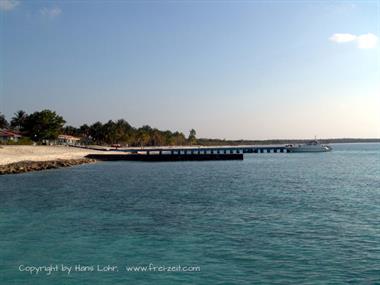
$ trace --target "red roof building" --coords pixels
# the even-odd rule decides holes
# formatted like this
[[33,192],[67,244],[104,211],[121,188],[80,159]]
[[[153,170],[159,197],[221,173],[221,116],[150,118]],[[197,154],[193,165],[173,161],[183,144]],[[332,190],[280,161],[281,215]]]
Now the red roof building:
[[19,138],[23,137],[17,132],[5,129],[0,129],[0,142],[5,142],[12,141],[17,142]]

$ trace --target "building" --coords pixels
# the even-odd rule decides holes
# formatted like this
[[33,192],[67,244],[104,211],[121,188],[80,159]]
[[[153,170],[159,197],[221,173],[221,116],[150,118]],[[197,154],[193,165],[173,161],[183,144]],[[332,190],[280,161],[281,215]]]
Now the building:
[[17,142],[22,136],[18,133],[17,132],[6,129],[0,129],[0,143]]
[[59,135],[58,138],[58,144],[67,145],[78,145],[80,142],[81,138],[76,137],[69,135]]

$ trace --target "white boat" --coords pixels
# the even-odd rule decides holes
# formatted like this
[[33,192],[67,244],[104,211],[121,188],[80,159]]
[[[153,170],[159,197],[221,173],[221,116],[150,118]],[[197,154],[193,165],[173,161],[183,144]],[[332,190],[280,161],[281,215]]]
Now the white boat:
[[292,145],[287,145],[286,148],[288,152],[327,152],[332,150],[333,149],[329,146],[320,144],[317,140],[313,140],[304,144]]

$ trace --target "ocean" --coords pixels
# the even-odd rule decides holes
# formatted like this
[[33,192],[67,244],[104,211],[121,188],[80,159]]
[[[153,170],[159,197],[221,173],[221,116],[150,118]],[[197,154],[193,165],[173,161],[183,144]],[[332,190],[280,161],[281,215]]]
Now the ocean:
[[335,144],[331,153],[283,153],[245,154],[244,161],[160,162],[106,162],[24,174],[0,176],[0,284],[257,284],[380,284],[380,144]]

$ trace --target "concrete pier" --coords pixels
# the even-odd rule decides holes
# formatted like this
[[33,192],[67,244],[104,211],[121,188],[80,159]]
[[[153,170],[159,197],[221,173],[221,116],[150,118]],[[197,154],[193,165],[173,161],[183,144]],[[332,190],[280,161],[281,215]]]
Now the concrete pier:
[[255,145],[253,146],[226,146],[204,147],[196,146],[174,147],[150,147],[115,149],[107,149],[113,152],[112,153],[106,154],[91,154],[86,157],[99,160],[112,161],[120,160],[139,161],[191,161],[214,160],[242,160],[245,153],[264,153],[268,154],[281,153],[287,153],[288,151],[287,146],[277,145],[271,145],[259,146]]
[[155,147],[133,148],[129,148],[114,150],[112,151],[116,151],[133,154],[158,155],[170,154],[171,155],[204,155],[209,154],[213,155],[220,154],[233,154],[256,153],[286,153],[288,149],[284,146],[274,145],[272,146],[240,146],[232,147],[234,146],[198,147],[174,147],[176,148],[168,147]]
[[218,154],[198,154],[184,153],[162,154],[151,154],[151,152],[148,152],[145,154],[90,154],[85,157],[87,158],[94,159],[104,161],[149,161],[153,162],[166,161],[196,161],[219,160],[243,160],[243,153]]

